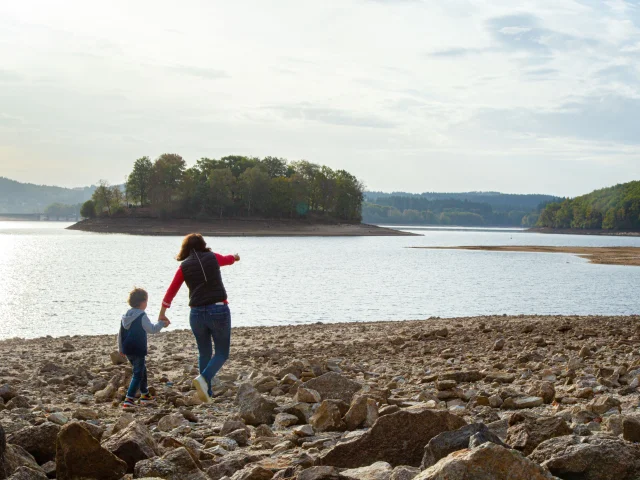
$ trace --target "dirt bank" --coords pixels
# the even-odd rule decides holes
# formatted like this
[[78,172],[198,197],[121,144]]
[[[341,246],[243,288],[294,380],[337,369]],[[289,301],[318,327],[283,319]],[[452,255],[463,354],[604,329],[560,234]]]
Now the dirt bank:
[[138,235],[180,236],[195,232],[210,236],[254,236],[258,237],[287,236],[409,236],[413,234],[367,224],[339,224],[281,220],[239,219],[229,219],[204,222],[183,219],[165,220],[154,218],[146,218],[125,217],[121,218],[104,218],[83,220],[69,227],[69,229],[100,233],[116,233]]
[[449,249],[500,252],[518,252],[541,253],[563,253],[574,254],[588,259],[590,263],[612,265],[640,266],[640,247],[563,247],[541,246],[460,246],[458,247],[410,247],[414,248],[441,249]]

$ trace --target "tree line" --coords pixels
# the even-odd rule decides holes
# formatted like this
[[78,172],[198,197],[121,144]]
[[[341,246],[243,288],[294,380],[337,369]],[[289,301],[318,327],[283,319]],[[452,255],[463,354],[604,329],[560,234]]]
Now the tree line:
[[376,203],[366,202],[363,206],[363,220],[367,223],[389,224],[428,225],[483,226],[521,226],[528,227],[535,226],[538,220],[539,213],[545,205],[541,205],[532,211],[518,210],[520,209],[499,211],[487,202],[475,202],[453,198],[445,198],[437,200],[432,200],[424,196],[408,196],[388,195],[382,197],[378,197]]
[[344,170],[336,170],[305,161],[292,162],[276,157],[265,157],[227,156],[219,159],[202,158],[193,166],[188,168],[184,159],[178,154],[163,154],[153,161],[147,155],[136,160],[123,188],[101,181],[90,200],[83,205],[81,214],[85,217],[121,214],[127,208],[144,207],[163,217],[186,216],[197,218],[253,217],[302,218],[310,215],[329,217],[350,222],[361,221],[364,186],[356,177]]
[[640,230],[640,180],[618,185],[613,187],[597,190],[589,194],[559,202],[554,202],[547,205],[540,215],[537,226],[546,228],[608,230]]

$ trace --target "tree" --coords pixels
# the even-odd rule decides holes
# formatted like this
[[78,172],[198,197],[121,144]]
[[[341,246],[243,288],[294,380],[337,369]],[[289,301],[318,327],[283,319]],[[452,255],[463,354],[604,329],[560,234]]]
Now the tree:
[[239,184],[243,202],[249,216],[250,216],[257,206],[261,206],[263,210],[266,205],[266,201],[269,194],[270,179],[267,173],[260,167],[255,167],[249,168],[242,173],[239,178]]
[[149,193],[151,200],[152,206],[166,212],[175,209],[177,199],[176,197],[186,169],[186,163],[182,157],[176,154],[163,154],[154,162],[152,172]]
[[209,178],[209,202],[210,208],[218,213],[221,219],[223,216],[224,209],[232,205],[233,205],[233,188],[236,182],[235,178],[230,168],[219,168],[212,171]]
[[288,166],[286,160],[275,157],[266,157],[260,161],[260,166],[266,171],[270,178],[274,179],[280,177],[286,177],[289,172]]
[[134,199],[143,207],[148,201],[152,175],[153,171],[153,164],[147,155],[136,160],[134,164],[133,170],[129,176],[126,183],[127,195]]
[[98,214],[106,212],[110,217],[114,211],[122,207],[123,200],[123,196],[122,192],[118,186],[110,186],[108,182],[104,180],[100,180],[98,186],[92,195],[92,199],[95,205],[95,210]]
[[96,209],[95,202],[92,200],[87,200],[87,201],[83,203],[80,211],[80,215],[85,218],[94,218],[96,215]]

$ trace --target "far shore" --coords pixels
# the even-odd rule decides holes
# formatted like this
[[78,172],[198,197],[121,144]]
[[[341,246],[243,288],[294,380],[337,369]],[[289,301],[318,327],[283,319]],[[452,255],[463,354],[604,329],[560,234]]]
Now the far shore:
[[640,266],[640,247],[564,247],[542,246],[453,246],[451,247],[410,247],[414,248],[439,249],[469,250],[474,251],[509,252],[538,253],[565,253],[577,255],[587,259],[594,264],[634,266]]
[[310,237],[314,236],[325,237],[388,236],[415,236],[415,234],[373,225],[363,224],[326,223],[309,221],[296,221],[276,219],[226,219],[207,221],[200,221],[185,219],[164,220],[156,218],[118,217],[110,218],[87,219],[72,225],[67,229],[98,233],[111,233],[154,236],[180,236],[195,232],[210,236],[243,237]]
[[574,228],[566,229],[542,228],[533,227],[525,231],[532,233],[554,234],[567,235],[586,235],[609,236],[640,236],[640,231],[619,231],[613,230],[591,229],[572,229]]

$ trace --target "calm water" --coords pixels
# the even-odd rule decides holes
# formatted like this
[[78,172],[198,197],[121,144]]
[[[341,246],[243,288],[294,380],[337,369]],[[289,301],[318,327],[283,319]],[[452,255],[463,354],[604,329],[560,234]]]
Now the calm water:
[[[208,238],[210,244],[218,253],[240,253],[242,262],[223,269],[235,326],[295,324],[300,323],[415,319],[493,314],[640,314],[640,267],[593,265],[576,256],[560,254],[511,253],[424,250],[404,248],[411,246],[496,245],[575,245],[590,246],[623,245],[640,246],[640,238],[543,235],[509,231],[479,231],[471,229],[452,231],[421,229],[422,237],[360,238]],[[149,313],[154,316],[179,263],[172,259],[182,239],[175,237],[141,237],[64,231],[65,223],[0,222],[0,338],[114,333],[126,308],[127,293],[134,285],[145,287],[150,293]],[[188,328],[187,292],[183,287],[169,312],[174,328]]]

